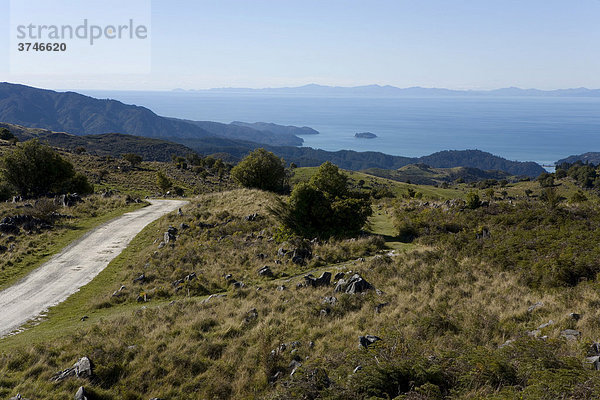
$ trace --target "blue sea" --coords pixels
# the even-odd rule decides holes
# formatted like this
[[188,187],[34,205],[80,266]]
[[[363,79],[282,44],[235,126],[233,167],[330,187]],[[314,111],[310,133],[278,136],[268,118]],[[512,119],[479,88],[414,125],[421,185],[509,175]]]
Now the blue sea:
[[[505,97],[391,98],[305,97],[256,94],[232,94],[197,92],[120,92],[86,91],[89,95],[101,98],[112,98],[126,103],[148,107],[159,115],[196,120],[208,120],[227,123],[237,120],[248,122],[272,122],[286,125],[309,126],[319,131],[319,135],[303,136],[305,146],[329,150],[350,149],[360,151],[377,151],[389,154],[407,156],[423,156],[442,150],[480,149],[511,160],[534,161],[544,165],[551,165],[556,161],[567,156],[592,151],[600,151],[600,98]],[[353,137],[356,132],[373,132],[379,137],[373,139],[360,139]]]

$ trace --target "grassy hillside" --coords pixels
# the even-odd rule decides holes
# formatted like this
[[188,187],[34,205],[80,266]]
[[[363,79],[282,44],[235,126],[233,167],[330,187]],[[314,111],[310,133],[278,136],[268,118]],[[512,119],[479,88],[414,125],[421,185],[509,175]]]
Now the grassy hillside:
[[[352,238],[309,242],[287,237],[269,211],[280,195],[235,187],[216,176],[194,180],[196,172],[161,163],[143,163],[139,169],[121,172],[124,161],[64,153],[91,176],[100,168],[115,167],[101,184],[132,192],[151,190],[150,178],[161,168],[196,195],[184,209],[152,223],[99,276],[49,313],[46,320],[18,335],[0,339],[0,398],[20,395],[36,399],[71,399],[79,386],[84,386],[93,399],[197,398],[202,399],[509,399],[599,399],[600,377],[586,358],[600,354],[594,345],[600,328],[599,251],[595,234],[600,227],[600,200],[593,190],[581,190],[571,178],[556,179],[550,188],[531,181],[477,188],[477,184],[453,185],[447,189],[399,182],[357,172],[347,172],[353,189],[386,195],[375,198],[367,232]],[[337,279],[323,286],[312,287],[305,275],[319,276],[326,271],[349,280],[356,272],[373,287],[357,294],[334,290]],[[95,376],[90,379],[72,377],[58,383],[50,380],[54,374],[71,366],[83,355],[93,360]],[[296,168],[291,183],[309,180],[315,168]],[[177,228],[176,239],[165,246],[159,244],[169,227]],[[375,343],[359,347],[359,336],[376,335]],[[295,259],[307,247],[312,255]],[[485,202],[472,202],[475,191]],[[266,265],[271,273],[259,274]]]

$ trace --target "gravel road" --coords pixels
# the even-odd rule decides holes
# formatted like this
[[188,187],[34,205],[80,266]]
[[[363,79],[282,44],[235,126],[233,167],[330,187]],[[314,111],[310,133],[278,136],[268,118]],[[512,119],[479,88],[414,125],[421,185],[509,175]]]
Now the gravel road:
[[0,337],[16,332],[22,325],[38,316],[52,306],[60,303],[88,283],[106,267],[110,261],[122,252],[136,235],[148,224],[164,215],[185,205],[187,201],[167,200],[149,200],[151,205],[123,215],[90,231],[80,239],[68,246],[47,262],[14,285],[0,292]]

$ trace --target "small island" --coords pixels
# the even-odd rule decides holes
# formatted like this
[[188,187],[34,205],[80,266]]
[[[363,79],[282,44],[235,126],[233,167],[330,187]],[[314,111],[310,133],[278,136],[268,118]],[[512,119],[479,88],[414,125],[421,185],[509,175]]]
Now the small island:
[[377,138],[377,135],[373,133],[369,132],[364,132],[360,133],[355,133],[355,135],[354,135],[356,138],[369,139]]

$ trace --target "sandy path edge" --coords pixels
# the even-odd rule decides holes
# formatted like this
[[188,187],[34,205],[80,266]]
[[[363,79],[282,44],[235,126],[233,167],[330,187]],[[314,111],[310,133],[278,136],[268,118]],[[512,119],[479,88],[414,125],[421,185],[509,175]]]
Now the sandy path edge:
[[146,226],[155,220],[185,205],[188,201],[172,200],[149,200],[151,205],[125,214],[97,227],[66,247],[48,261],[15,284],[0,292],[0,337],[10,334],[27,322],[38,316],[52,306],[61,303],[100,273],[111,261],[125,249],[133,238]]

